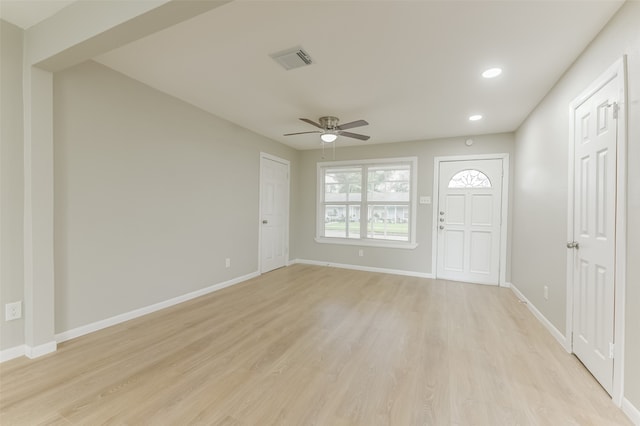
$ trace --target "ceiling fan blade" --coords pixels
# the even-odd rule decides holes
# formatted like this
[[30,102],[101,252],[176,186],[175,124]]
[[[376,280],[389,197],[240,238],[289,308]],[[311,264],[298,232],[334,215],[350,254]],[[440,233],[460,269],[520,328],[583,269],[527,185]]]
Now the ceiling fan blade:
[[339,130],[344,130],[357,127],[364,126],[369,124],[367,121],[363,120],[359,120],[343,124],[336,127]]
[[324,128],[319,124],[309,119],[305,118],[299,118],[300,120],[312,125],[319,128],[324,130]]
[[282,136],[288,136],[304,134],[319,133],[323,133],[319,131],[308,131],[306,132],[300,132],[285,134]]
[[353,138],[365,141],[371,138],[368,136],[360,134],[348,132],[341,131],[343,132],[338,133],[342,136]]

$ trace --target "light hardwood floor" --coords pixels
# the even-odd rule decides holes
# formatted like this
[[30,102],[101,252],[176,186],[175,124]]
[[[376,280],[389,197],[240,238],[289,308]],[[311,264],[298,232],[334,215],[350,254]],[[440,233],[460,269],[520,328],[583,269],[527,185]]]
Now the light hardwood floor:
[[305,265],[293,265],[210,295],[61,344],[57,353],[36,360],[20,359],[0,364],[0,425],[75,424],[185,425],[190,424],[227,425],[619,425],[631,424],[574,356],[568,355],[508,289]]

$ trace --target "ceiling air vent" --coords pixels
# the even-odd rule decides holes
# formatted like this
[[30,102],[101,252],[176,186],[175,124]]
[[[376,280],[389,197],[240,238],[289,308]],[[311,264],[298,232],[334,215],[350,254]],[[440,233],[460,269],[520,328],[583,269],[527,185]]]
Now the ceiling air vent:
[[271,54],[270,56],[284,68],[287,70],[298,68],[305,66],[311,65],[313,62],[311,58],[308,53],[298,46],[293,48]]

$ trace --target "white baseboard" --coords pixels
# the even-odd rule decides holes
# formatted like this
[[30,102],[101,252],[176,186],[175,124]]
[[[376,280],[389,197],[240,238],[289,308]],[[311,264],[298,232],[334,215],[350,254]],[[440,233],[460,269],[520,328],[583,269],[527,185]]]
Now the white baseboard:
[[51,353],[55,352],[57,349],[57,342],[53,341],[41,345],[35,346],[31,346],[25,345],[25,354],[28,358],[32,359]]
[[623,411],[633,423],[635,426],[640,426],[640,410],[633,405],[630,401],[625,398],[623,398],[621,407]]
[[0,351],[0,363],[24,356],[32,359],[57,351],[57,341],[53,341],[41,345],[35,346],[21,345]]
[[331,267],[355,270],[371,272],[375,272],[391,274],[424,278],[434,278],[433,274],[411,271],[392,269],[347,264],[301,259],[294,259],[289,262],[291,264],[296,264],[296,263]]
[[58,343],[62,342],[88,334],[153,312],[214,292],[245,281],[260,275],[258,271],[252,273],[185,294],[165,301],[141,308],[82,326],[60,333],[55,336]]
[[0,351],[0,363],[14,359],[25,355],[25,345],[20,345]]
[[521,293],[513,283],[509,283],[509,286],[512,290],[518,299],[525,303],[528,308],[532,313],[547,329],[551,334],[562,346],[567,352],[570,352],[570,348],[567,345],[568,342],[566,338],[544,315]]
[[57,341],[53,341],[41,345],[35,346],[21,345],[0,351],[0,363],[24,356],[32,359],[57,351]]

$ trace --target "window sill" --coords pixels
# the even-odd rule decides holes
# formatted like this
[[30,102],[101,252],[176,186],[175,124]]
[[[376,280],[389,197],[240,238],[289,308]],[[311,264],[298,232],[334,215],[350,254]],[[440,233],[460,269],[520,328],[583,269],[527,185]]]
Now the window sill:
[[334,238],[320,237],[316,237],[315,240],[317,243],[326,244],[348,245],[359,246],[379,247],[384,248],[407,249],[415,249],[418,245],[417,243],[398,241],[373,240],[371,239],[364,240],[360,239]]

